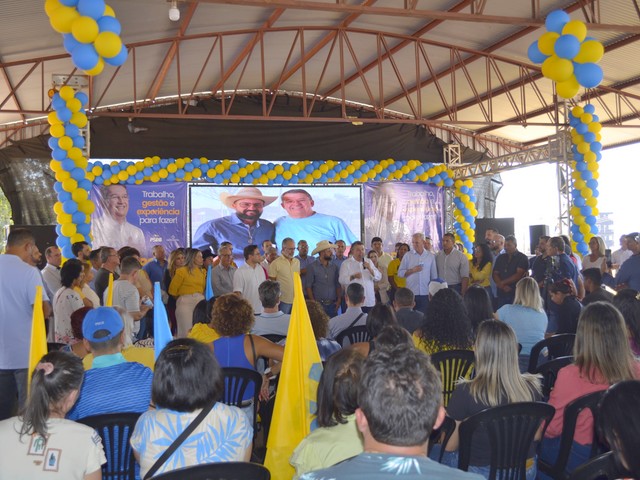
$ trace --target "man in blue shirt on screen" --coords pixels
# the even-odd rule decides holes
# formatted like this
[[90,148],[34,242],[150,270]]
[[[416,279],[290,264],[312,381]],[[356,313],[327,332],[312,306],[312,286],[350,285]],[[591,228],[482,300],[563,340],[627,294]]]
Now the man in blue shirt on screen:
[[257,187],[243,187],[234,196],[226,192],[219,195],[222,203],[229,208],[235,210],[235,214],[215,219],[201,225],[195,233],[192,247],[197,249],[212,248],[214,252],[218,252],[218,248],[223,241],[230,241],[233,245],[233,253],[236,261],[244,262],[243,253],[244,247],[253,244],[259,245],[267,240],[272,241],[274,236],[274,225],[270,222],[260,218],[263,212],[264,207],[270,204],[278,198],[274,196],[264,196]]
[[333,243],[340,239],[345,240],[349,245],[358,240],[344,221],[338,217],[318,213],[313,210],[314,201],[310,194],[304,189],[292,189],[281,195],[281,206],[287,211],[288,215],[279,218],[275,221],[276,235],[276,244],[280,245],[283,239],[289,237],[297,241],[304,239],[311,245],[319,244],[323,239]]

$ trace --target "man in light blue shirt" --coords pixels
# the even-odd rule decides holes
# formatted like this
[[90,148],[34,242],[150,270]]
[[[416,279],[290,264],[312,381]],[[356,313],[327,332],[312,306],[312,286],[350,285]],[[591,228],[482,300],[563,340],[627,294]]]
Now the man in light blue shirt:
[[433,279],[437,278],[437,270],[435,256],[430,252],[426,250],[424,245],[425,239],[423,233],[415,233],[412,237],[412,242],[413,250],[403,256],[398,272],[398,276],[406,278],[406,287],[410,289],[414,294],[415,298],[415,309],[426,314],[426,308],[428,304],[429,284]]

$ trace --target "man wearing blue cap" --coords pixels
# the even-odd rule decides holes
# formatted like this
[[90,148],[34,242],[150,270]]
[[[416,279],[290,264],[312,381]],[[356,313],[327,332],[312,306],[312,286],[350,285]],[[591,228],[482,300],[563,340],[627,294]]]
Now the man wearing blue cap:
[[82,332],[85,348],[93,353],[94,357],[91,369],[86,371],[77,403],[67,415],[68,419],[75,420],[94,415],[125,412],[144,412],[149,408],[151,393],[152,373],[150,369],[136,362],[127,362],[121,352],[124,341],[124,325],[122,317],[115,309],[108,307],[99,307],[88,312],[83,322]]

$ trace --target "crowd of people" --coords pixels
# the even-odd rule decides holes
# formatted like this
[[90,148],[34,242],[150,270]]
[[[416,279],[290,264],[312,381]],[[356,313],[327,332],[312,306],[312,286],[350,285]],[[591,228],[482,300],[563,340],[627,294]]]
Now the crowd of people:
[[[73,245],[76,258],[63,260],[57,247],[46,248],[47,265],[40,271],[34,267],[42,257],[31,232],[14,228],[0,257],[0,390],[0,436],[13,446],[0,453],[0,478],[39,478],[39,472],[57,471],[62,478],[100,478],[100,467],[106,460],[97,434],[73,421],[106,413],[133,412],[141,414],[131,441],[143,476],[201,463],[250,460],[257,408],[265,408],[277,393],[273,383],[282,363],[294,297],[294,273],[299,273],[316,343],[325,367],[318,388],[317,409],[318,427],[297,448],[290,460],[299,478],[421,477],[487,478],[490,455],[486,438],[474,442],[469,473],[457,470],[458,425],[478,411],[504,404],[543,400],[541,378],[526,371],[534,344],[552,335],[570,333],[576,336],[572,363],[559,371],[557,386],[546,401],[557,411],[537,447],[532,444],[526,478],[535,479],[537,455],[552,462],[562,433],[564,410],[571,401],[588,393],[610,389],[603,404],[602,429],[623,467],[640,474],[630,454],[637,441],[625,431],[637,420],[621,421],[615,407],[638,395],[640,339],[640,237],[635,233],[621,238],[621,248],[607,261],[602,240],[594,236],[589,243],[592,254],[580,259],[562,237],[541,237],[532,259],[519,251],[515,237],[489,230],[468,259],[451,233],[444,233],[439,251],[428,236],[417,231],[409,243],[399,242],[392,253],[383,251],[384,239],[372,237],[369,251],[363,242],[321,239],[310,245],[305,239],[286,237],[276,246],[269,241],[241,246],[244,264],[237,266],[232,255],[239,247],[223,240],[213,249],[177,248],[168,254],[157,244],[146,262],[133,247],[91,249],[84,241]],[[475,353],[475,377],[460,381],[444,410],[441,384],[428,356],[447,350],[469,350]],[[259,389],[260,407],[253,405],[254,389],[246,390],[242,409],[222,404],[222,368],[237,367],[259,371],[263,379]],[[35,291],[43,287],[42,306],[51,350],[31,373],[27,370]],[[569,469],[589,460],[594,419],[585,416],[578,419]],[[174,337],[154,362],[152,312],[159,303],[167,308]],[[429,436],[447,414],[457,425],[443,452],[438,445],[427,458]],[[158,465],[157,459],[190,422],[199,422],[187,441],[168,460]],[[341,334],[353,327],[365,327],[369,341],[340,345]],[[153,298],[156,281],[161,285],[161,298]],[[215,297],[204,300],[208,283]],[[31,377],[31,393],[27,400],[26,387]]]

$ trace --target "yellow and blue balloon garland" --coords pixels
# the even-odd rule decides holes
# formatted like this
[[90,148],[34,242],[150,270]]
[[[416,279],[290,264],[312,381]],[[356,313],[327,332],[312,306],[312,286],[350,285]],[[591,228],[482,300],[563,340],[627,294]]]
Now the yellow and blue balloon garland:
[[102,0],[46,0],[44,9],[49,18],[52,28],[63,35],[63,46],[70,55],[74,65],[90,76],[100,75],[106,63],[113,66],[121,66],[126,60],[128,55],[127,50],[120,37],[121,29],[120,23],[115,16],[114,10]]
[[52,152],[50,167],[55,174],[56,182],[54,186],[58,199],[54,206],[54,211],[57,216],[57,244],[65,258],[74,258],[70,247],[74,242],[85,241],[90,242],[90,216],[95,208],[89,196],[92,184],[87,175],[88,161],[85,157],[82,150],[85,144],[85,139],[81,134],[80,129],[85,127],[88,121],[84,109],[88,101],[87,95],[82,92],[75,92],[70,86],[65,86],[52,96],[52,111],[48,116],[51,137],[48,142]]
[[587,36],[587,29],[585,24],[578,20],[571,20],[569,15],[560,9],[550,13],[545,20],[545,24],[547,31],[531,44],[528,50],[528,57],[533,63],[540,64],[543,76],[555,82],[557,94],[564,99],[570,99],[578,93],[580,86],[587,88],[595,88],[600,84],[603,78],[603,70],[597,63],[603,58],[604,48],[601,42],[592,37]]
[[597,207],[598,189],[598,163],[601,159],[602,146],[600,133],[602,126],[592,104],[588,104],[583,107],[577,106],[570,111],[569,118],[571,128],[573,160],[571,164],[573,169],[572,176],[572,189],[573,205],[570,210],[572,221],[571,230],[574,246],[578,252],[584,256],[589,253],[588,244],[591,237],[598,234],[597,217],[599,212]]
[[452,171],[442,164],[422,163],[416,160],[400,161],[389,159],[378,161],[355,160],[351,161],[305,161],[276,163],[251,162],[243,158],[234,161],[228,160],[210,160],[206,158],[162,158],[155,156],[138,161],[114,161],[108,164],[96,161],[87,171],[87,179],[98,185],[125,184],[140,184],[145,181],[154,183],[163,182],[186,182],[202,180],[217,184],[243,184],[264,185],[327,184],[338,183],[355,184],[370,181],[387,181],[391,180],[418,181],[442,187],[454,187],[456,207],[454,228],[458,239],[470,253],[476,236],[474,232],[476,212],[472,180],[454,182]]

